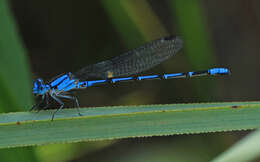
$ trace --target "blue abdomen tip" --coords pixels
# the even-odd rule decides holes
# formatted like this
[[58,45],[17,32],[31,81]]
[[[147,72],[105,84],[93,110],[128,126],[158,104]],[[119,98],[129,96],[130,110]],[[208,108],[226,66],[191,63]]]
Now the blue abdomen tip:
[[211,75],[216,75],[220,74],[221,76],[221,74],[225,75],[226,74],[230,74],[230,70],[226,68],[212,68],[214,69],[209,69],[208,73]]

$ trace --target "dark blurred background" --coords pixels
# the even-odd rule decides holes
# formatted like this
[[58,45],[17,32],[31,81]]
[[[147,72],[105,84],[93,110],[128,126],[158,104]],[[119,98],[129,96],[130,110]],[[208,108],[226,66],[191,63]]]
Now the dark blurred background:
[[[124,105],[159,104],[237,101],[249,101],[258,100],[260,96],[258,91],[260,78],[258,72],[260,66],[258,62],[260,49],[258,43],[260,39],[260,15],[259,8],[260,2],[256,0],[247,1],[243,0],[213,0],[209,1],[191,0],[184,1],[180,0],[159,1],[155,0],[129,0],[121,1],[117,0],[85,1],[60,1],[40,0],[36,1],[30,0],[16,1],[9,1],[9,6],[15,19],[22,39],[27,52],[33,78],[41,77],[47,80],[63,72],[74,72],[87,65],[109,59],[131,49],[158,38],[169,35],[179,35],[184,39],[185,45],[184,49],[175,56],[162,64],[144,73],[146,74],[183,72],[208,69],[214,67],[229,67],[233,75],[227,77],[209,78],[205,77],[201,78],[123,83],[111,86],[93,87],[77,93],[81,107]],[[225,150],[243,136],[247,132],[232,132],[228,133],[220,133],[196,135],[188,135],[161,137],[155,137],[99,142],[90,142],[75,144],[64,144],[35,147],[36,158],[40,161],[143,161],[208,161]]]

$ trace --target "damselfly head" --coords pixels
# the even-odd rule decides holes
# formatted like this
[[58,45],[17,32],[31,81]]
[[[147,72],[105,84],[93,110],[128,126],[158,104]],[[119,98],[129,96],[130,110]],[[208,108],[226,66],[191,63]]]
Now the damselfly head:
[[37,95],[43,95],[49,90],[49,86],[44,84],[43,80],[39,78],[35,80],[33,84],[33,93]]

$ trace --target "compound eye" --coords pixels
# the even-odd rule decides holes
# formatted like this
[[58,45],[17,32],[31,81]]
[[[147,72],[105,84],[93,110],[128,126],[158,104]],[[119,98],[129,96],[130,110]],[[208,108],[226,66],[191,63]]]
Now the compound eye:
[[33,84],[33,93],[37,95],[42,95],[43,92],[44,94],[44,88],[45,86],[42,79],[36,79]]
[[36,79],[34,82],[34,87],[37,88],[42,87],[43,83],[44,82],[40,79]]

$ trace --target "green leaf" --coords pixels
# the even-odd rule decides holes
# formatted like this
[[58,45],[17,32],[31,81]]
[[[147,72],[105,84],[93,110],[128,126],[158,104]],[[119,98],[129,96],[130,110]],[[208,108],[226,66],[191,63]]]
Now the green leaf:
[[193,65],[194,67],[199,68],[203,68],[202,69],[208,66],[212,66],[214,58],[213,54],[213,50],[211,46],[209,33],[207,27],[205,14],[203,14],[203,7],[201,7],[201,1],[197,0],[189,0],[187,1],[178,0],[174,1],[170,1],[170,4],[172,8],[175,12],[177,21],[179,25],[179,29],[183,39],[184,39],[185,45],[185,53],[188,58]]
[[[0,29],[0,88],[0,112],[14,111],[21,110],[28,107],[32,104],[32,95],[30,85],[31,81],[29,75],[29,70],[26,55],[18,34],[12,14],[9,10],[8,2],[11,1],[4,0],[0,0],[0,18],[1,22]],[[28,147],[29,148],[4,149],[0,151],[0,161],[14,161],[25,162],[32,161],[36,162],[37,160],[33,149]]]
[[30,86],[31,80],[30,80],[27,60],[25,56],[25,52],[23,47],[18,36],[16,28],[11,14],[8,9],[8,6],[5,0],[0,0],[0,18],[1,22],[0,29],[0,85],[0,111],[11,111],[20,110],[32,104],[32,95]]
[[226,151],[220,155],[215,158],[212,162],[227,162],[234,161],[239,162],[252,161],[258,157],[259,157],[260,153],[260,146],[259,148],[260,142],[260,130],[258,130],[248,135],[244,138],[236,143],[236,144]]
[[146,1],[121,1],[120,3],[127,14],[133,22],[137,28],[146,39],[146,40],[150,40],[157,39],[160,37],[164,36],[169,35],[166,30],[161,23],[160,20],[153,10],[150,4]]
[[139,45],[143,42],[141,33],[138,29],[136,25],[129,16],[128,14],[121,4],[121,1],[115,0],[116,1],[104,0],[102,1],[102,5],[111,22],[114,26],[117,32],[124,38],[131,38],[132,37],[136,39],[125,39],[124,42],[124,43],[130,47],[135,47]]
[[54,121],[50,121],[51,115],[55,110],[43,111],[38,113],[34,112],[23,112],[0,114],[0,148],[36,145],[55,143],[65,143],[85,141],[116,139],[135,137],[173,135],[178,134],[201,133],[223,131],[240,130],[260,128],[260,120],[259,116],[260,110],[260,102],[233,102],[229,103],[212,103],[190,104],[153,105],[145,106],[123,106],[113,107],[85,108],[81,109],[82,116],[78,116],[76,109],[65,109],[56,114]]

